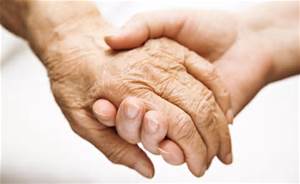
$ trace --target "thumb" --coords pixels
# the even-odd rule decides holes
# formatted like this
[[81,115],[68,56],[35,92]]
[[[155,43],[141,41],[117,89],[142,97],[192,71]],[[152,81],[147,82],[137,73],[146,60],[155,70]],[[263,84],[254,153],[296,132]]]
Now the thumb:
[[176,40],[177,36],[180,32],[184,24],[185,19],[184,13],[176,13],[176,11],[157,11],[153,12],[141,13],[135,15],[119,30],[113,35],[107,36],[105,38],[106,43],[113,49],[128,49],[137,47],[141,45],[149,39],[153,38],[157,38],[165,36]]

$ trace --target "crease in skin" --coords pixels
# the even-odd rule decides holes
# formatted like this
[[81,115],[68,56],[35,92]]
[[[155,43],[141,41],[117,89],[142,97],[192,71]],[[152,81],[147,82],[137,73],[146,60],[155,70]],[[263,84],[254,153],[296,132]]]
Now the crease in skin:
[[[53,91],[57,99],[62,106],[66,106],[71,108],[63,108],[64,114],[70,114],[70,112],[81,110],[87,112],[91,111],[91,106],[92,102],[100,98],[109,99],[117,108],[126,97],[133,96],[137,97],[142,96],[149,98],[152,92],[159,97],[155,104],[151,104],[151,99],[146,100],[149,109],[154,107],[158,108],[153,110],[165,111],[168,109],[177,109],[176,111],[168,112],[167,116],[172,116],[172,113],[184,114],[182,107],[175,97],[179,95],[190,95],[185,99],[195,100],[196,94],[199,93],[207,94],[209,91],[204,85],[200,85],[195,89],[188,79],[195,80],[186,71],[181,58],[187,50],[180,46],[175,42],[166,39],[150,40],[145,45],[140,48],[126,52],[107,54],[105,57],[98,55],[108,61],[99,64],[94,56],[83,56],[85,63],[81,60],[77,62],[84,66],[73,69],[77,72],[72,72],[66,81],[63,80],[59,83],[52,81],[53,85]],[[195,127],[189,135],[200,140],[202,137]],[[159,93],[158,89],[163,87],[167,88],[163,91],[169,90],[169,96],[165,96]],[[163,80],[168,84],[169,77],[176,82],[170,82],[170,86],[164,86],[159,83]],[[206,154],[205,144],[203,144],[198,152],[202,154]],[[178,58],[170,56],[170,52],[177,53]],[[89,126],[82,122],[78,122],[83,128]],[[185,116],[192,120],[190,113],[184,113]],[[79,117],[72,112],[73,120]],[[193,166],[189,165],[192,169],[199,168],[199,166]],[[62,50],[58,50],[58,61]],[[193,142],[194,147],[201,144]],[[197,159],[191,151],[192,158]],[[174,88],[173,84],[178,84],[179,86]],[[194,126],[191,121],[188,126]],[[193,170],[194,174],[200,172]],[[191,159],[188,164],[193,164]],[[81,59],[74,57],[74,60]],[[203,95],[200,99],[205,99]],[[171,102],[175,99],[176,103]],[[196,161],[200,163],[201,159]],[[187,90],[184,92],[184,87]],[[177,133],[173,132],[174,136]]]
[[[89,62],[93,56],[97,56],[97,52],[92,49],[88,49],[92,47],[88,45],[88,46],[84,45],[84,47],[79,47],[67,46],[67,48],[61,48],[64,43],[71,41],[68,39],[66,39],[57,44],[50,45],[47,49],[48,54],[43,56],[44,64],[48,69],[48,74],[51,79],[51,81],[55,81],[64,80],[65,77],[70,76],[72,72],[77,71],[79,66],[83,66],[84,62]],[[73,62],[74,60],[78,60],[78,62]],[[55,50],[59,49],[60,51],[58,52]],[[66,65],[69,67],[61,67],[64,66]],[[63,59],[62,55],[64,55]]]
[[[212,98],[213,98],[213,97],[212,93],[208,93],[208,94],[204,96],[202,100],[195,105],[195,109],[197,109],[196,112],[203,112],[205,108],[206,109],[210,109],[210,113],[214,113],[212,112],[217,113],[215,112],[217,111],[212,109],[216,109],[211,107],[216,105],[217,104],[213,103],[213,100],[209,100]],[[199,129],[200,128],[202,127],[198,125]],[[204,127],[207,124],[203,124]],[[211,116],[209,117],[213,117],[215,116]]]
[[[169,86],[165,85],[165,88],[164,88],[160,91],[164,92],[161,94],[158,94],[167,100],[170,100],[169,98],[165,98],[165,96],[170,96],[170,93],[173,93],[172,91],[172,90],[175,91],[177,93],[175,94],[180,94],[180,91],[176,90],[178,91],[175,90],[177,88],[170,88],[172,89],[171,91],[169,90],[165,90],[163,89],[169,89]],[[207,104],[206,101],[208,99],[212,97],[212,95],[213,94],[209,93],[205,97],[201,99],[200,104]],[[209,125],[210,123],[211,125],[208,127],[215,127],[215,125],[211,124],[211,122],[210,120],[208,123],[207,121],[207,125],[205,124],[204,124],[200,127],[199,125],[198,128],[200,128]],[[178,107],[181,108],[178,104],[179,104],[176,99],[173,98],[171,101]],[[191,118],[195,123],[195,119],[193,118],[190,113],[183,109],[182,110],[186,113],[190,116],[191,116]],[[203,105],[200,106],[200,107],[205,109],[206,108],[210,108]],[[169,93],[165,95],[163,94],[165,91],[169,91]],[[197,112],[203,112],[203,110],[199,110],[198,108]],[[211,156],[214,156],[216,151],[213,151],[213,155]],[[205,139],[203,140],[206,140],[204,143],[205,145],[207,141],[208,140]],[[202,132],[198,130],[198,133],[200,133]],[[174,86],[180,86],[178,85],[174,84],[176,85]],[[206,120],[207,120],[207,118],[203,118]],[[205,137],[200,136],[203,138]],[[210,113],[212,112],[210,111],[209,111]],[[208,116],[211,117],[211,115]],[[211,119],[210,117],[209,119]],[[212,128],[214,129],[216,128]]]
[[[172,100],[172,103],[176,106],[184,111],[194,122],[195,124],[195,119],[193,118],[192,117],[190,113],[183,109],[177,104],[179,104],[176,99],[176,98]],[[171,99],[169,99],[164,96],[168,96],[169,95],[164,95],[163,92],[165,91],[164,88],[160,91],[162,91],[162,93],[159,93],[155,92],[159,95],[166,100],[170,101],[169,100]],[[174,93],[175,90],[176,94],[180,94],[180,90],[178,91],[177,89],[173,88],[172,89],[172,90],[168,92],[170,93]],[[196,133],[197,132],[202,139],[205,140],[203,136],[202,137],[201,133],[197,127]],[[202,99],[200,103],[203,104],[207,103],[205,102],[207,97],[206,97]],[[193,134],[192,132],[191,132],[189,134],[192,138]],[[204,141],[205,146],[207,147],[206,142]],[[167,84],[166,86],[165,84],[165,88],[168,88]],[[190,138],[184,137],[184,139],[188,139]],[[201,112],[199,111],[197,110],[197,112]],[[204,105],[200,106],[203,107],[203,106]],[[206,125],[201,125],[204,126]],[[211,127],[213,127],[212,125]]]
[[[183,109],[178,105],[180,100],[178,97],[178,95],[182,94],[183,89],[177,89],[173,86],[180,86],[175,83],[177,83],[181,81],[177,81],[176,78],[173,78],[169,77],[171,78],[167,78],[161,82],[163,82],[161,85],[164,87],[157,88],[160,90],[154,89],[154,92],[166,100],[170,100],[169,99],[165,97],[170,96],[171,96],[172,93],[174,97],[172,101],[177,107],[182,109],[185,113],[190,115],[191,114]],[[192,104],[194,104],[198,101],[197,105],[195,107],[197,112],[202,112],[202,109],[205,108],[210,108],[203,104],[206,104],[208,99],[209,99],[212,97],[212,93],[207,93],[207,94],[203,96],[204,97],[198,100],[196,99],[192,100]],[[181,84],[185,84],[187,83],[183,83]],[[172,87],[170,87],[171,85]],[[171,90],[169,89],[171,88]],[[197,93],[196,91],[195,93]],[[199,108],[200,106],[200,110]]]
[[[168,101],[171,99],[167,98],[166,97],[166,96],[170,96],[170,94],[175,94],[173,100],[172,98],[172,103],[176,106],[184,111],[194,122],[195,124],[195,120],[193,119],[191,114],[184,109],[183,109],[178,105],[181,100],[177,97],[176,97],[180,92],[181,91],[179,88],[179,90],[173,87],[171,91],[169,90],[167,94],[165,89],[168,89],[171,87],[169,86],[168,85],[167,83],[162,89],[161,87],[161,92],[155,92],[163,98]],[[200,105],[197,107],[205,108],[204,105],[205,103],[206,105],[206,99],[204,98],[202,98],[198,104]],[[198,108],[197,112],[201,112],[203,110],[199,110]],[[193,100],[193,103],[191,104],[196,103],[194,102],[198,100]],[[170,82],[166,82],[168,83],[170,84]],[[171,84],[174,85],[174,83]],[[201,133],[200,131],[199,134]],[[175,85],[176,87],[176,84]]]
[[[170,106],[174,106],[175,108],[179,110],[179,111],[176,110],[171,112],[166,109],[169,113],[165,114],[169,117],[172,117],[171,119],[173,120],[180,121],[178,118],[173,118],[172,116],[177,115],[179,115],[179,118],[183,115],[177,112],[183,112],[182,110],[177,107],[173,104],[170,104]],[[172,139],[175,137],[173,136],[177,136],[176,141],[178,138],[178,134],[181,129],[177,129],[179,130],[177,131],[173,128],[171,124],[168,125],[171,126],[167,129],[169,130],[167,136]],[[206,155],[206,150],[204,146],[202,150],[201,148],[201,152],[198,153],[201,155]],[[188,132],[190,133],[181,138],[183,139],[185,138],[189,138],[185,136],[193,137],[192,136],[196,135],[190,132]],[[189,161],[187,161],[187,162],[190,169],[192,168],[190,164],[192,163],[191,159],[193,158],[191,156]],[[153,104],[154,107],[158,105],[159,104]],[[151,99],[151,96],[148,95],[149,99]],[[198,132],[196,131],[198,130],[194,129],[194,132]],[[197,133],[197,137],[198,135],[199,137],[201,136]],[[187,131],[186,127],[184,130]],[[166,103],[169,103],[167,100]],[[172,107],[173,108],[170,107],[171,108],[170,110],[174,108]],[[152,92],[152,94],[156,94],[154,93]],[[151,104],[151,100],[150,100],[150,104]],[[175,125],[175,127],[177,126],[179,125]],[[191,170],[194,174],[193,170]],[[165,101],[164,99],[161,100]],[[185,116],[189,117],[188,115]],[[186,122],[185,119],[184,122]],[[160,110],[162,109],[157,109]],[[197,143],[198,145],[198,140]],[[174,127],[174,123],[173,126]],[[198,175],[197,173],[196,175]],[[174,135],[171,135],[172,134]]]
[[[207,99],[213,94],[208,94],[207,97],[203,98],[203,100]],[[168,56],[170,56],[169,53],[164,50],[164,52],[161,52],[167,55]],[[158,95],[163,97],[164,95],[159,93],[156,91],[155,91]],[[156,53],[152,55],[158,56],[158,53],[160,52],[154,52]],[[167,78],[164,80],[162,81],[167,81],[172,79]],[[175,59],[172,55],[171,57],[168,58],[172,59],[170,58]],[[169,88],[167,86],[164,88]],[[162,90],[160,91],[164,91],[166,90]],[[175,58],[177,59],[179,58]],[[180,93],[179,91],[178,93]]]

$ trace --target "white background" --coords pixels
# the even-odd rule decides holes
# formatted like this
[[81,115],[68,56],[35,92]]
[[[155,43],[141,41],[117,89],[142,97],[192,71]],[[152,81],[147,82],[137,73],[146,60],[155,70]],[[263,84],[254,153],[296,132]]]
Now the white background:
[[[204,177],[196,178],[191,175],[185,165],[176,167],[168,165],[158,156],[151,156],[154,162],[156,174],[152,180],[145,179],[134,172],[122,166],[113,165],[99,152],[91,145],[73,133],[53,99],[45,70],[38,60],[31,52],[26,43],[1,28],[1,75],[2,79],[1,139],[2,146],[1,150],[2,160],[1,168],[2,182],[39,183],[94,182],[174,182],[257,182],[299,182],[299,142],[298,138],[299,114],[299,77],[295,77],[272,84],[263,89],[235,120],[235,124],[231,128],[234,156],[234,163],[228,167],[223,165],[216,159]],[[137,11],[162,8],[183,7],[222,9],[238,9],[256,4],[243,1],[224,2],[216,1],[209,3],[202,1],[178,1],[148,2],[118,1],[114,2],[106,1],[98,4],[105,17],[119,26]]]

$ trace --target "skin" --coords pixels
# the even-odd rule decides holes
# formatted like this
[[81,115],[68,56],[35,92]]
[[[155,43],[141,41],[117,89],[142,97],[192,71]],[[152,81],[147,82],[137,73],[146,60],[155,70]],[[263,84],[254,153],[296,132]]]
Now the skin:
[[[104,36],[112,31],[113,27],[104,20],[94,5],[87,2],[16,1],[1,1],[1,24],[11,31],[25,39],[47,69],[52,91],[56,101],[69,122],[71,127],[77,134],[91,143],[103,153],[113,163],[125,165],[137,171],[144,176],[153,178],[154,172],[153,164],[142,149],[136,146],[140,136],[131,137],[122,133],[123,130],[132,131],[132,135],[138,134],[141,120],[145,122],[142,127],[145,133],[150,133],[153,122],[160,126],[160,131],[152,138],[142,136],[141,140],[145,142],[146,148],[154,153],[163,153],[166,160],[178,159],[174,164],[182,163],[183,158],[192,173],[196,176],[202,176],[216,154],[225,163],[231,163],[231,142],[225,113],[230,112],[230,103],[229,94],[226,90],[213,66],[203,58],[175,42],[165,38],[148,41],[142,46],[129,51],[117,52],[110,50],[104,41]],[[163,150],[172,149],[180,153],[175,156],[168,154]],[[160,146],[146,146],[160,141],[167,138]],[[137,100],[135,105],[127,102],[133,99]],[[103,104],[110,108],[98,109]],[[104,101],[96,101],[102,98],[110,101]],[[121,109],[120,113],[116,111],[115,107]],[[117,127],[112,127],[116,119]],[[112,114],[117,115],[111,120]]]
[[[137,14],[115,35],[106,37],[107,44],[112,48],[117,50],[134,48],[142,44],[147,40],[151,38],[168,37],[189,48],[212,62],[219,72],[224,80],[225,85],[232,97],[232,113],[235,117],[244,107],[259,91],[263,87],[272,82],[300,73],[299,22],[299,11],[297,2],[290,2],[288,3],[267,3],[241,12],[233,13],[218,11],[160,11]],[[144,113],[144,117],[151,119],[159,124],[159,130],[155,133],[149,133],[150,128],[148,121],[139,119],[139,124],[137,129],[128,131],[129,123],[128,117],[123,117],[114,121],[119,134],[127,135],[127,141],[133,137],[141,137],[141,141],[146,149],[150,151],[157,149],[161,150],[161,154],[166,161],[172,164],[179,164],[185,162],[179,149],[166,139],[162,140],[165,131],[164,120],[161,120],[162,116]],[[113,119],[124,110],[121,108],[115,109],[104,104],[97,106],[98,109],[113,109],[115,113],[109,114],[105,114]],[[135,104],[142,108],[143,106],[138,99],[128,99],[126,103],[131,104]],[[110,103],[103,99],[99,103]],[[160,140],[155,138],[160,136]],[[141,125],[142,129],[138,129]]]

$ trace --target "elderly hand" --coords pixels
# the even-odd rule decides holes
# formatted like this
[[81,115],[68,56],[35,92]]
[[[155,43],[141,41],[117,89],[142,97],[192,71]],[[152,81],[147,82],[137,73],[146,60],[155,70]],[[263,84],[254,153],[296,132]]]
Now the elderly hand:
[[[198,72],[196,68],[201,68],[202,60],[195,55],[174,42],[164,39],[151,41],[140,48],[121,53],[101,52],[97,43],[97,38],[93,38],[77,35],[74,37],[70,36],[48,45],[44,56],[44,63],[52,63],[48,65],[53,93],[63,112],[69,121],[73,130],[96,146],[111,160],[115,163],[120,163],[141,171],[144,175],[149,177],[153,175],[152,164],[143,151],[135,145],[129,144],[117,136],[113,129],[103,126],[93,118],[91,111],[92,103],[101,98],[108,99],[118,107],[125,97],[134,96],[141,98],[145,105],[145,111],[160,111],[169,123],[168,138],[178,144],[182,149],[191,172],[197,176],[202,175],[206,169],[208,162],[215,155],[220,152],[224,158],[231,152],[230,138],[226,120],[221,110],[214,100],[212,93],[201,83],[191,76],[187,71]],[[134,117],[138,110],[133,106],[128,109],[128,114]],[[74,39],[83,44],[73,45]],[[142,172],[141,167],[146,167]]]

